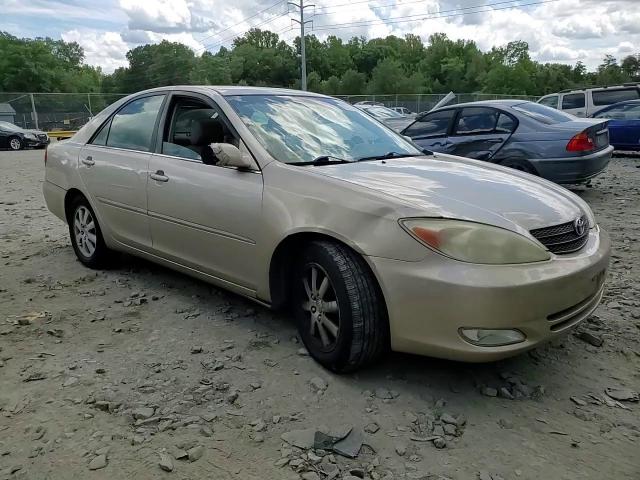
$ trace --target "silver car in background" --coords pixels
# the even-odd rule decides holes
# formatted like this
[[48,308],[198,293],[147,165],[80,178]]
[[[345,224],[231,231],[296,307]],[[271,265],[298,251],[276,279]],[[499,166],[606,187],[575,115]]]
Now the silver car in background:
[[473,160],[441,154],[424,154],[416,146],[355,107],[334,98],[300,91],[246,87],[181,86],[153,89],[125,97],[96,116],[71,139],[48,147],[43,191],[49,209],[67,224],[77,258],[91,269],[108,265],[113,251],[128,252],[218,285],[273,308],[289,307],[295,317],[302,340],[312,356],[325,367],[340,372],[354,370],[375,360],[389,349],[464,361],[490,361],[517,354],[570,331],[593,311],[601,300],[610,252],[609,237],[599,227],[590,209],[580,198],[561,187],[528,174]]

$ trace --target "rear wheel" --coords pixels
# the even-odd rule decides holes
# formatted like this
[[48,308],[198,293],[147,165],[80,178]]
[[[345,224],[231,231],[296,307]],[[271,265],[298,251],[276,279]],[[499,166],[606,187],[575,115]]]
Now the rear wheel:
[[11,137],[9,140],[9,146],[11,150],[17,151],[22,149],[23,145],[22,140],[18,137]]
[[96,216],[88,202],[84,197],[78,196],[72,201],[69,212],[69,229],[71,241],[77,258],[85,265],[91,268],[101,268],[105,266],[110,256],[111,252],[107,247],[104,241]]
[[294,310],[300,335],[311,356],[328,369],[338,372],[352,371],[378,359],[388,348],[389,339],[387,314],[382,297],[376,282],[363,259],[357,254],[343,245],[327,241],[314,241],[304,251],[295,269],[293,294]]
[[522,159],[508,159],[499,163],[503,166],[534,175],[537,175],[537,173],[533,166],[527,161]]

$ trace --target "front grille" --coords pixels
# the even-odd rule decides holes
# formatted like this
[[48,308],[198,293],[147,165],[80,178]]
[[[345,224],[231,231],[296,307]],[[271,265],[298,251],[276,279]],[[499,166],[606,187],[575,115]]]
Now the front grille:
[[584,231],[581,236],[577,233],[574,221],[558,225],[536,229],[530,231],[533,237],[540,241],[550,251],[557,254],[566,254],[574,252],[582,248],[587,243],[589,231],[588,221],[585,215],[580,218],[585,226]]

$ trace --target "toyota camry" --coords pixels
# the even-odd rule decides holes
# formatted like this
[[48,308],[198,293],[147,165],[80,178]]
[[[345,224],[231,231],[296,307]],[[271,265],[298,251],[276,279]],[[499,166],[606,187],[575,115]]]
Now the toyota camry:
[[68,224],[71,243],[80,262],[91,268],[105,267],[115,250],[140,256],[238,293],[271,308],[290,308],[309,353],[321,364],[335,371],[351,371],[374,361],[389,350],[474,362],[496,360],[522,352],[568,332],[591,314],[601,300],[611,245],[587,204],[568,190],[533,175],[480,161],[425,151],[355,107],[330,97],[300,91],[246,87],[176,86],[138,92],[107,107],[69,140],[48,146],[43,192],[49,209]]

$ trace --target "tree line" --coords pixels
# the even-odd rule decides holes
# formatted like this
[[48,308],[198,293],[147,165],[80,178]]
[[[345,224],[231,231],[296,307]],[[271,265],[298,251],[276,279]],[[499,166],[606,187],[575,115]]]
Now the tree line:
[[[541,95],[569,88],[593,85],[607,85],[640,80],[640,54],[627,56],[620,61],[608,54],[595,71],[589,72],[582,62],[571,65],[538,62],[531,59],[528,44],[522,41],[514,41],[483,53],[472,40],[452,40],[441,32],[430,36],[426,44],[417,35],[409,34],[402,38],[395,36],[370,39],[355,36],[346,42],[333,35],[322,41],[312,34],[306,37],[308,89],[332,95],[436,93],[455,92],[465,93],[484,92],[498,94]],[[177,84],[232,84],[300,88],[299,37],[290,45],[273,32],[253,28],[234,40],[230,48],[222,47],[216,54],[206,51],[201,56],[185,45],[167,41],[139,46],[127,52],[128,66],[116,69],[112,74],[105,74],[100,68],[84,64],[84,51],[77,43],[47,38],[19,38],[0,31],[0,91],[45,92],[84,92],[127,93],[158,86]]]

